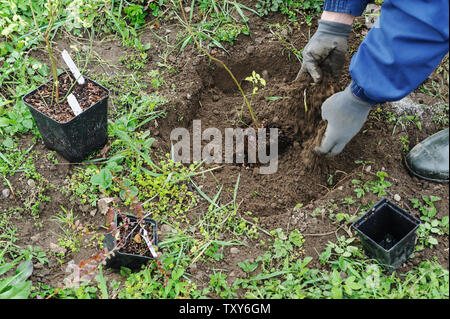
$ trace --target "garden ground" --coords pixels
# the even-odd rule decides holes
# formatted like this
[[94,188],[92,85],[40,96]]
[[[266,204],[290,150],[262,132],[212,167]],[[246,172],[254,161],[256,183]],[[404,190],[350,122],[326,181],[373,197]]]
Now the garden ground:
[[[3,183],[0,205],[0,266],[18,264],[30,258],[33,265],[29,298],[237,298],[448,298],[448,185],[426,182],[410,175],[403,165],[403,158],[414,145],[448,125],[448,56],[420,87],[403,101],[376,106],[362,130],[338,157],[311,160],[310,151],[320,128],[320,104],[332,93],[345,87],[351,81],[346,74],[321,86],[307,86],[308,94],[294,80],[301,64],[301,51],[317,26],[317,10],[298,1],[267,14],[250,1],[204,1],[185,3],[195,33],[209,53],[225,62],[250,98],[252,87],[245,79],[254,71],[267,81],[253,99],[254,110],[259,119],[281,128],[291,138],[280,153],[278,171],[271,175],[259,175],[257,166],[224,164],[180,165],[170,160],[170,131],[182,127],[192,130],[192,120],[201,120],[204,128],[244,127],[251,122],[240,93],[226,71],[195,48],[185,28],[177,3],[160,1],[147,16],[143,4],[123,1],[124,9],[105,1],[81,2],[95,23],[88,27],[62,28],[66,11],[62,12],[61,24],[54,31],[54,49],[60,69],[65,65],[59,53],[67,48],[85,74],[110,90],[108,145],[83,163],[71,164],[55,152],[48,151],[20,98],[47,79],[49,59],[42,45],[37,42],[25,1],[22,7],[12,8],[0,7],[10,19],[15,13],[28,22],[28,29],[4,31],[0,64],[3,74],[0,84],[0,167]],[[161,260],[168,278],[152,262],[138,271],[101,269],[85,282],[75,282],[76,286],[60,288],[69,275],[67,266],[73,261],[78,266],[102,249],[102,240],[107,231],[105,214],[110,206],[130,213],[130,204],[113,175],[119,178],[136,195],[159,225]],[[351,224],[384,196],[422,220],[414,255],[393,274],[385,273],[377,263],[365,256]],[[359,17],[350,38],[349,55],[355,52],[367,31],[364,17]],[[301,109],[304,120],[299,127],[290,122]],[[13,44],[24,37],[28,41],[22,48]],[[47,21],[42,13],[41,24]],[[2,276],[9,276],[15,267]],[[271,1],[257,1],[261,5]]]

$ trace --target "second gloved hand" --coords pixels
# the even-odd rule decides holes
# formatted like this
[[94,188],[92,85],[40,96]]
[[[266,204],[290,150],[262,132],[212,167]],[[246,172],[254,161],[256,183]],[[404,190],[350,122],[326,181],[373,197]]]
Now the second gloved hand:
[[322,106],[322,119],[327,121],[328,123],[326,131],[320,146],[315,148],[315,153],[325,154],[332,156],[339,154],[347,144],[361,129],[366,120],[370,110],[371,104],[360,99],[353,95],[353,94],[349,85],[344,91],[334,94],[325,101]]
[[346,55],[348,44],[348,38],[351,31],[351,25],[344,24],[325,20],[319,20],[319,27],[315,33],[308,42],[303,51],[303,62],[300,70],[297,76],[297,79],[303,74],[309,73],[316,84],[322,80],[322,69],[320,68],[328,69],[331,74],[336,75],[341,69],[346,59]]

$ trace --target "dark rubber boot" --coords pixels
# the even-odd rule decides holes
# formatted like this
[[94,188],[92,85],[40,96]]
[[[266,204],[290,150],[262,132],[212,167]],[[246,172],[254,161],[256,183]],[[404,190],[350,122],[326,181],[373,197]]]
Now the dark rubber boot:
[[409,171],[416,176],[422,179],[435,182],[449,182],[449,130],[448,128],[429,137],[415,146],[405,158],[405,163]]

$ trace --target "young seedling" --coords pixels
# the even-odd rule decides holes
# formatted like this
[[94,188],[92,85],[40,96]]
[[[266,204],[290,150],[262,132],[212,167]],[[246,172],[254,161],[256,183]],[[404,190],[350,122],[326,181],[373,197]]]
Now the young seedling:
[[262,78],[259,74],[254,71],[253,71],[251,76],[245,78],[245,80],[252,83],[253,87],[252,94],[250,100],[250,105],[252,105],[253,99],[257,92],[259,91],[260,87],[264,87],[266,86],[266,82],[264,78]]
[[188,21],[185,10],[183,6],[182,0],[179,0],[179,6],[183,16],[185,27],[188,32],[193,40],[198,49],[208,56],[209,59],[221,65],[229,74],[235,84],[242,95],[245,103],[250,113],[255,128],[259,128],[259,122],[254,113],[253,108],[251,104],[243,90],[239,82],[235,76],[232,72],[223,61],[211,55],[208,51],[203,48],[197,39]]
[[52,45],[50,39],[50,33],[55,23],[57,13],[59,12],[59,8],[60,2],[57,0],[55,4],[54,0],[48,0],[48,24],[43,34],[38,25],[36,17],[31,0],[29,0],[29,4],[31,9],[32,14],[34,23],[37,31],[43,40],[44,40],[49,57],[51,65],[53,79],[52,102],[50,106],[53,104],[53,96],[55,99],[56,103],[60,103],[59,92],[59,84],[57,68],[55,59],[53,54]]

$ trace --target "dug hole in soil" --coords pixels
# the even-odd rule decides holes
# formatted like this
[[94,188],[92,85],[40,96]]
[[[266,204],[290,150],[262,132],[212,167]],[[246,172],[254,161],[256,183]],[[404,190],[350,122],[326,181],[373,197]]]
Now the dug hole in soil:
[[[259,174],[259,165],[217,164],[206,165],[207,168],[221,166],[221,168],[213,171],[218,181],[226,186],[234,187],[238,174],[240,174],[239,193],[243,211],[250,211],[256,216],[272,216],[282,213],[300,203],[308,203],[324,194],[328,190],[319,184],[326,184],[329,172],[333,173],[337,169],[347,170],[355,167],[354,158],[348,157],[344,160],[328,159],[316,156],[312,151],[320,142],[326,128],[326,123],[321,118],[321,105],[330,96],[344,87],[327,75],[320,84],[315,84],[307,77],[295,80],[300,66],[299,62],[283,54],[281,42],[275,42],[256,50],[251,55],[240,49],[247,44],[236,45],[229,58],[223,60],[233,73],[246,93],[251,92],[252,88],[251,83],[244,80],[255,71],[267,81],[266,87],[261,89],[253,101],[253,108],[261,126],[279,128],[279,160],[277,173],[269,175]],[[166,147],[170,151],[170,130],[181,127],[187,128],[192,135],[192,120],[201,120],[201,129],[217,128],[224,134],[226,128],[246,128],[253,124],[247,108],[243,103],[243,98],[228,72],[223,67],[203,57],[194,72],[192,83],[201,83],[201,87],[191,95],[189,100],[177,105],[177,116],[182,115],[183,121],[168,117],[167,129],[163,134],[167,142]],[[216,183],[214,179],[205,178],[200,181],[208,195],[214,196]]]

